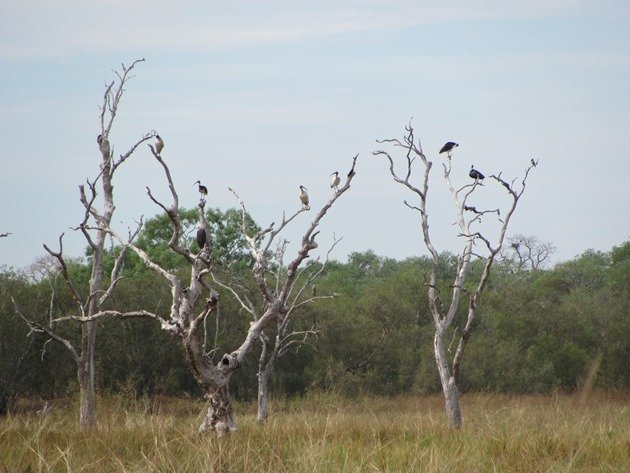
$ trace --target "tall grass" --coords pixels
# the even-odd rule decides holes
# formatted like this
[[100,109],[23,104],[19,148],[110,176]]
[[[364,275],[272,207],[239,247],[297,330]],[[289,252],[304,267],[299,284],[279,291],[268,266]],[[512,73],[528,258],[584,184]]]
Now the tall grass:
[[346,399],[331,395],[312,395],[302,399],[273,401],[271,416],[266,424],[260,425],[255,422],[255,405],[237,405],[239,431],[223,438],[196,432],[203,404],[188,400],[163,400],[159,403],[142,402],[133,404],[114,399],[100,400],[98,428],[91,433],[78,430],[76,410],[71,406],[57,408],[47,418],[24,412],[0,420],[0,472],[72,471],[77,472],[233,472],[244,471],[294,472],[384,471],[461,472],[630,472],[630,393],[613,394],[593,393],[588,399],[562,395],[545,396],[463,395],[464,427],[458,432],[447,426],[441,397],[370,398]]

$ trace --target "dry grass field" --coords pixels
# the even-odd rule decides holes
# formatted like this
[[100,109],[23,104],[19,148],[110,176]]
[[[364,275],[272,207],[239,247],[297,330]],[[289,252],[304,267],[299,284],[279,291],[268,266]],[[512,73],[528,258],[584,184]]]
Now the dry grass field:
[[459,432],[448,428],[440,397],[369,398],[347,399],[331,395],[314,395],[290,401],[272,401],[271,417],[265,425],[256,424],[254,404],[235,405],[239,430],[224,438],[196,433],[203,404],[189,400],[163,399],[132,404],[119,399],[101,399],[99,406],[98,428],[91,433],[78,430],[76,408],[71,404],[58,406],[48,417],[25,411],[0,419],[0,472],[384,472],[630,472],[630,393],[594,393],[586,399],[560,394],[547,396],[463,395],[464,426]]

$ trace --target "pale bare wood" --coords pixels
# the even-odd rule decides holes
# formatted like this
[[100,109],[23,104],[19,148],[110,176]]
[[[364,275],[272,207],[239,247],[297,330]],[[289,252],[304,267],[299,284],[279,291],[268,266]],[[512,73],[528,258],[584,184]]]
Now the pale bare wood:
[[[406,206],[419,212],[421,221],[423,240],[431,255],[432,265],[427,285],[429,304],[429,308],[435,325],[434,344],[434,354],[445,399],[445,407],[452,425],[459,429],[462,423],[459,391],[457,386],[465,344],[470,336],[481,296],[489,278],[491,267],[502,247],[510,220],[525,189],[530,170],[539,163],[533,160],[526,169],[519,188],[514,187],[515,180],[510,183],[501,178],[501,174],[489,176],[506,188],[512,200],[506,211],[499,208],[479,210],[474,206],[468,204],[468,200],[482,184],[478,179],[457,189],[452,180],[452,155],[448,154],[443,165],[443,175],[447,186],[455,205],[456,224],[459,228],[458,236],[464,239],[464,247],[458,256],[457,268],[453,283],[449,285],[451,292],[448,307],[444,309],[437,284],[439,256],[431,240],[429,229],[429,218],[426,207],[429,191],[429,177],[432,165],[423,152],[420,142],[415,142],[413,129],[410,123],[406,128],[406,134],[402,140],[398,139],[377,140],[378,143],[388,143],[405,150],[406,170],[403,178],[397,174],[393,158],[390,153],[384,150],[377,150],[372,154],[386,158],[389,164],[389,171],[394,181],[406,187],[418,196],[420,204],[414,205],[404,202]],[[448,334],[458,309],[461,297],[465,292],[469,298],[466,322],[463,329],[453,331],[453,339],[450,345],[459,337],[457,348],[452,360],[448,360],[444,347],[444,337]],[[480,231],[473,231],[470,226],[480,224],[482,216],[495,215],[501,226],[494,243]],[[473,257],[478,257],[485,262],[482,274],[473,291],[469,292],[465,290],[466,277]],[[424,170],[419,187],[411,183],[415,159],[420,157]],[[485,245],[486,255],[481,255],[473,249],[478,241]],[[472,212],[472,216],[467,218],[466,212]]]
[[[106,85],[100,115],[100,132],[99,140],[100,162],[98,175],[91,181],[87,181],[88,192],[84,184],[79,186],[79,196],[85,210],[82,222],[74,229],[81,231],[92,251],[92,266],[87,297],[82,297],[70,275],[63,255],[63,233],[59,239],[59,251],[54,251],[44,244],[47,252],[58,260],[61,273],[76,303],[78,315],[55,318],[50,314],[48,326],[39,323],[21,313],[16,305],[16,313],[34,329],[45,334],[51,339],[64,345],[71,353],[77,365],[77,375],[80,391],[79,419],[81,427],[85,429],[95,428],[96,423],[95,358],[97,325],[101,306],[111,297],[120,278],[122,263],[127,246],[123,246],[115,261],[108,286],[103,288],[103,258],[107,234],[115,210],[112,180],[116,169],[130,157],[141,143],[153,136],[153,132],[145,133],[114,165],[113,160],[113,149],[108,138],[118,112],[125,85],[131,77],[130,73],[136,65],[145,59],[135,60],[128,68],[123,63],[121,72],[115,71],[118,81],[114,80]],[[54,327],[58,322],[70,321],[81,322],[81,337],[76,347],[71,340],[63,337],[54,331]],[[99,193],[99,183],[103,206],[100,212],[93,206]],[[129,240],[134,239],[140,228],[129,234]],[[95,225],[90,224],[91,219],[95,221]]]

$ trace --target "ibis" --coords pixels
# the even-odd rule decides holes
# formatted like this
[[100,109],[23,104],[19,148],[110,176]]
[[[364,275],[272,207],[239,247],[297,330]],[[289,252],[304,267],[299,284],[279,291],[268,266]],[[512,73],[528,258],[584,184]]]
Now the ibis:
[[160,155],[162,150],[164,146],[164,142],[162,138],[158,135],[156,135],[155,138],[156,138],[155,147],[156,154]]
[[108,140],[100,134],[97,137],[97,142],[102,153],[103,153],[109,156],[110,152],[110,145]]
[[335,188],[338,192],[338,186],[340,182],[340,178],[339,173],[340,172],[336,171],[335,172],[331,174],[332,178],[330,183],[330,187],[333,188]]
[[307,193],[307,189],[303,186],[301,185],[299,186],[301,191],[299,197],[303,207],[308,207],[309,203],[309,197]]
[[194,183],[195,184],[193,185],[198,184],[198,190],[202,197],[207,196],[208,192],[208,190],[206,186],[202,185],[200,181],[199,180]]

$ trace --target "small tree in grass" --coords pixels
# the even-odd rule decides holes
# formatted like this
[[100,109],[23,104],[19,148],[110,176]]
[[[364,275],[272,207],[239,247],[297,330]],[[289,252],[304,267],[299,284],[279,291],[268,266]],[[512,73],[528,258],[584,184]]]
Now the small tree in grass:
[[[417,196],[417,206],[404,201],[406,206],[419,213],[423,239],[432,259],[432,266],[426,283],[431,315],[435,326],[434,339],[434,354],[445,399],[446,412],[454,428],[461,428],[462,420],[458,383],[464,349],[474,327],[475,317],[494,262],[501,250],[510,220],[525,189],[528,175],[537,164],[532,158],[519,185],[516,179],[510,182],[503,179],[500,173],[489,176],[490,182],[503,186],[509,195],[508,200],[503,209],[479,209],[470,202],[482,185],[482,179],[477,179],[456,189],[452,176],[452,159],[450,151],[446,156],[443,166],[443,177],[455,204],[455,216],[458,233],[464,245],[457,257],[456,273],[451,285],[446,287],[438,287],[439,256],[430,233],[427,206],[429,195],[429,182],[433,163],[424,154],[420,141],[415,140],[413,126],[407,125],[405,136],[401,139],[376,140],[402,150],[405,157],[402,174],[396,171],[394,158],[387,150],[377,150],[372,154],[387,159],[392,178]],[[493,217],[498,223],[498,234],[491,238],[487,229],[481,229],[482,218]],[[466,315],[462,324],[452,329],[462,296],[467,299]],[[469,275],[469,270],[474,257],[483,261],[482,273],[473,281]],[[457,339],[456,351],[450,359],[451,347],[445,348],[445,341],[452,336],[451,346]],[[417,181],[413,175],[418,158],[420,162],[421,177]],[[450,296],[444,297],[447,290]]]
[[[315,288],[314,283],[325,270],[331,252],[340,240],[335,238],[322,263],[315,261],[302,267],[293,281],[287,287],[286,313],[276,318],[275,323],[260,333],[259,340],[261,347],[258,363],[258,409],[257,418],[260,423],[267,419],[269,402],[269,386],[279,359],[286,355],[290,349],[299,347],[307,342],[308,338],[317,336],[319,332],[313,327],[302,329],[295,329],[295,318],[302,307],[318,300],[334,298],[340,294],[318,295]],[[260,319],[265,310],[266,304],[260,291],[243,282],[239,275],[223,268],[218,268],[217,275],[213,272],[212,276],[215,283],[231,292],[243,310],[251,316],[254,323]],[[266,283],[277,292],[289,280],[289,268],[285,262],[288,240],[279,242],[274,252],[265,251],[270,277],[265,279]],[[243,217],[242,234],[249,243],[252,256],[254,260],[261,251],[260,244],[250,237],[245,218],[247,214],[243,205]]]
[[[58,261],[58,270],[63,276],[75,304],[76,315],[57,318],[54,309],[54,290],[48,319],[45,323],[29,314],[23,314],[19,306],[13,301],[16,313],[30,326],[32,331],[41,332],[51,339],[64,345],[69,351],[77,366],[77,375],[80,394],[80,424],[83,429],[95,428],[96,420],[96,369],[95,365],[96,339],[98,324],[97,319],[102,307],[110,300],[119,281],[125,255],[126,245],[122,246],[114,256],[115,261],[110,274],[105,274],[104,258],[108,236],[106,229],[112,220],[115,209],[113,179],[117,170],[135,152],[139,145],[155,136],[155,132],[147,132],[123,154],[116,158],[113,147],[110,143],[110,136],[124,91],[124,87],[132,77],[131,72],[137,64],[145,60],[140,58],[127,67],[123,64],[120,71],[115,72],[117,79],[106,85],[100,116],[100,132],[97,139],[99,158],[99,171],[94,179],[87,181],[87,192],[85,184],[79,186],[80,199],[84,206],[85,211],[82,220],[74,230],[82,232],[91,255],[91,274],[87,293],[72,279],[63,250],[63,232],[59,238],[59,247],[57,252],[44,244],[45,250]],[[63,336],[56,329],[57,324],[65,320],[81,320],[81,338],[77,341]],[[98,213],[100,220],[97,226],[90,225],[91,219],[97,212],[95,208],[98,194],[102,200],[102,209]],[[129,234],[128,240],[132,240],[138,232]]]

